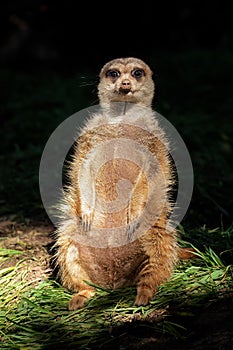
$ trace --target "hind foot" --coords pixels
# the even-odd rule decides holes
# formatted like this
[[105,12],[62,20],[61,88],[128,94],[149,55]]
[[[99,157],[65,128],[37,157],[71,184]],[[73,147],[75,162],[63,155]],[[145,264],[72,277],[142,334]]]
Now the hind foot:
[[154,295],[154,293],[152,289],[146,286],[145,286],[138,288],[137,293],[137,295],[135,301],[135,305],[140,306],[144,306],[148,305],[148,304],[153,297]]
[[73,311],[78,309],[84,307],[85,303],[93,296],[94,296],[95,292],[93,291],[87,290],[83,290],[85,291],[80,292],[72,297],[69,302],[68,306],[68,310]]

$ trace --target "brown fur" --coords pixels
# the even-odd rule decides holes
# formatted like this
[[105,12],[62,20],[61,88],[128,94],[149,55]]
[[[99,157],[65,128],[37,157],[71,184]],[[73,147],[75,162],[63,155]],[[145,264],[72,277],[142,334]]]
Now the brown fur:
[[[175,230],[167,230],[168,217],[172,209],[169,197],[169,189],[172,182],[172,170],[169,160],[167,147],[168,143],[161,129],[153,124],[155,115],[151,108],[154,89],[151,69],[142,61],[132,57],[117,59],[107,63],[101,70],[98,88],[100,104],[104,112],[90,120],[77,140],[74,157],[69,172],[71,183],[66,193],[65,202],[61,206],[63,218],[57,232],[57,253],[56,257],[60,275],[63,285],[75,293],[69,304],[69,309],[74,310],[83,306],[86,301],[95,294],[95,288],[85,283],[85,280],[108,289],[121,288],[132,285],[136,285],[137,291],[135,305],[146,305],[153,298],[158,286],[170,278],[174,267],[181,252],[178,246]],[[89,235],[93,223],[96,227],[109,228],[124,225],[129,225],[140,217],[148,197],[148,185],[145,177],[137,165],[125,159],[112,160],[104,164],[95,180],[91,176],[86,180],[88,185],[84,188],[77,182],[79,171],[89,152],[95,147],[109,140],[114,140],[120,137],[127,138],[147,147],[151,154],[158,160],[163,178],[161,185],[161,196],[166,199],[162,206],[158,203],[153,203],[154,215],[153,225],[138,238],[122,246],[99,248],[82,244],[75,238],[77,234]],[[97,208],[89,205],[88,196],[92,197],[92,187],[94,182],[95,197],[108,201],[114,201],[117,197],[117,183],[126,177],[134,186],[129,205],[118,212],[99,215]],[[108,123],[111,112],[112,102],[119,102],[132,103],[148,108],[148,116],[143,117],[149,129],[143,129],[131,124],[125,124],[124,121],[114,124]],[[136,69],[143,69],[143,76],[134,78],[131,73]],[[108,75],[109,70],[115,70],[120,73],[120,77],[113,77]],[[91,174],[93,159],[90,163],[87,174]],[[157,206],[159,210],[156,216]]]

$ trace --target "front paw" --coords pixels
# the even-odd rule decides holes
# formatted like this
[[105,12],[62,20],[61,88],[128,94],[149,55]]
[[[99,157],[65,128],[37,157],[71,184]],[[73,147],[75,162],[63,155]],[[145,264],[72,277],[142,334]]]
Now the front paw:
[[140,224],[139,222],[135,221],[134,222],[128,223],[126,227],[126,232],[128,241],[130,241],[133,237],[133,235],[138,228],[139,228]]
[[84,212],[83,210],[82,217],[82,228],[84,232],[87,232],[91,230],[91,225],[93,220],[94,214],[93,210],[85,210]]

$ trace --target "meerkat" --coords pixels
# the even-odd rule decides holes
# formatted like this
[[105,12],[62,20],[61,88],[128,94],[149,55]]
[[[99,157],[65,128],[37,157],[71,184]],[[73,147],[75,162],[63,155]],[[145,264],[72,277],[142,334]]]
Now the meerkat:
[[[169,155],[169,143],[164,132],[159,125],[152,107],[155,87],[150,67],[140,59],[132,57],[112,59],[104,65],[99,74],[98,93],[100,111],[90,116],[76,140],[74,154],[68,172],[70,182],[65,192],[64,201],[60,206],[62,218],[57,230],[56,259],[62,284],[74,294],[68,305],[69,310],[75,310],[82,307],[95,293],[94,285],[109,289],[123,288],[129,286],[135,286],[136,290],[135,305],[147,305],[154,296],[158,287],[170,278],[179,257],[179,249],[176,230],[169,228],[168,222],[172,209],[170,190],[173,179],[173,171]],[[116,203],[119,197],[123,204],[118,208],[109,208],[112,202]],[[133,155],[138,143],[139,158]],[[127,187],[124,178],[131,182],[131,187]],[[127,142],[131,145],[128,150]],[[154,160],[156,165],[151,166]],[[118,140],[123,140],[123,145]]]

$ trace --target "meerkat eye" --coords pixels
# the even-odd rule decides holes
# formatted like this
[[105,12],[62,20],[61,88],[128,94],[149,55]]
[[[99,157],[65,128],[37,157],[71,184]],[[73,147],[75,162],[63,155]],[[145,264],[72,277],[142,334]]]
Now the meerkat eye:
[[117,70],[109,70],[108,72],[107,70],[106,76],[109,77],[116,78],[120,76],[120,72]]
[[145,71],[142,69],[136,69],[132,71],[131,74],[132,76],[136,78],[140,78],[145,75]]

